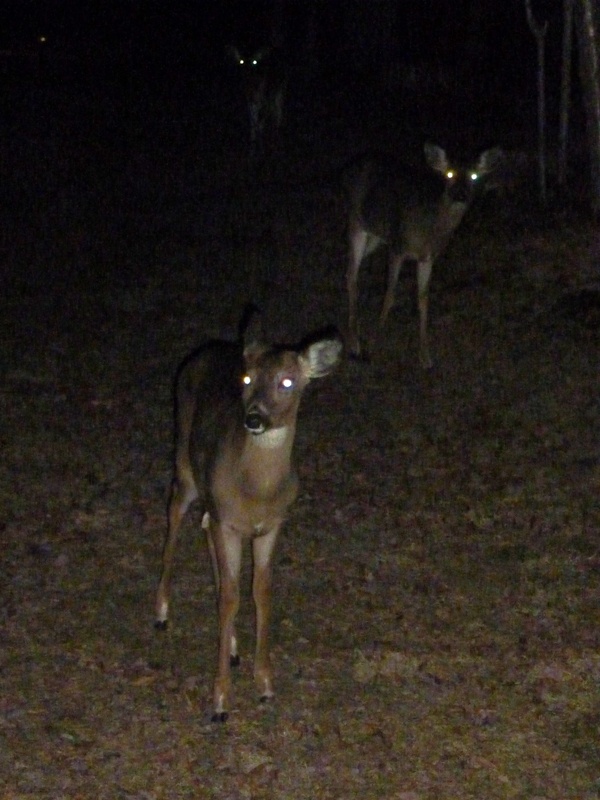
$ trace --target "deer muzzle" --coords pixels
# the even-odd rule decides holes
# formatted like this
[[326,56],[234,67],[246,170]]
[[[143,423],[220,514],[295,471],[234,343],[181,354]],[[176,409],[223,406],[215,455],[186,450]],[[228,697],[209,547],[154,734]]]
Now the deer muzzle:
[[254,404],[247,409],[244,421],[245,428],[254,435],[263,434],[269,425],[269,420],[266,414],[262,411],[258,405]]

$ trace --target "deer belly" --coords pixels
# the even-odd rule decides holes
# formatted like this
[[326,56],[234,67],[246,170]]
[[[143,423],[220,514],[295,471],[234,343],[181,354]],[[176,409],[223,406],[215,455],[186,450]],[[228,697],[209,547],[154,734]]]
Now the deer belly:
[[217,504],[211,516],[246,538],[266,533],[282,523],[288,508],[295,499],[297,494],[297,487],[295,482],[290,482],[276,492],[262,495],[240,491],[231,493],[227,496],[217,499]]

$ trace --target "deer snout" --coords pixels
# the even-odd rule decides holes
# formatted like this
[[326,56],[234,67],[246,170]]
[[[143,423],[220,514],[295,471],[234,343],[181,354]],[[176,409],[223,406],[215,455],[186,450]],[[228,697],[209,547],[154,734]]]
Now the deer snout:
[[465,180],[460,180],[449,187],[448,195],[453,203],[460,204],[468,204],[471,199],[473,192],[473,186]]
[[244,421],[245,428],[253,434],[257,435],[262,433],[267,429],[269,421],[267,417],[262,411],[258,405],[253,405],[247,409]]

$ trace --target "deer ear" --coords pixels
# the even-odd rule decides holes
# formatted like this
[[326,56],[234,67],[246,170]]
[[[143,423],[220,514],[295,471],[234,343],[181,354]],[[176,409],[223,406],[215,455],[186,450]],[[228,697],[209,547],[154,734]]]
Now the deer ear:
[[266,46],[261,48],[254,54],[253,58],[256,62],[260,62],[269,56],[272,50],[271,46]]
[[445,175],[449,168],[448,161],[445,151],[441,147],[427,142],[424,146],[424,153],[427,164],[435,171]]
[[480,155],[477,165],[476,170],[481,176],[489,173],[496,169],[504,159],[505,157],[504,153],[501,148],[493,148],[486,151]]
[[238,339],[242,345],[246,348],[252,345],[256,345],[262,341],[263,335],[262,317],[261,312],[257,305],[250,303],[245,304],[238,328]]
[[226,46],[225,51],[227,58],[232,59],[236,64],[240,64],[242,60],[241,54],[237,48],[232,45],[228,45],[230,46]]
[[267,346],[257,341],[253,341],[245,345],[243,352],[243,359],[246,369],[250,369],[255,366],[260,357],[268,350]]
[[301,354],[301,359],[303,363],[303,370],[306,376],[310,379],[322,377],[329,374],[336,367],[340,360],[343,349],[343,344],[339,334],[332,332],[325,338],[321,338],[312,342],[305,347]]

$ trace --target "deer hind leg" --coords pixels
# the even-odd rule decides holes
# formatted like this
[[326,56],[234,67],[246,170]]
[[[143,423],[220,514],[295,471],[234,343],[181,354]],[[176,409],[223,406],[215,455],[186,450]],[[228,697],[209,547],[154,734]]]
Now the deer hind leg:
[[417,269],[418,304],[419,314],[419,358],[422,368],[429,369],[432,365],[432,361],[430,356],[428,338],[428,303],[429,287],[432,270],[433,259],[430,255],[418,262]]
[[227,718],[231,695],[231,674],[232,644],[235,640],[235,620],[239,606],[239,582],[241,563],[242,543],[241,536],[220,523],[214,523],[210,519],[208,533],[212,543],[218,574],[219,651],[217,672],[215,680],[213,697],[214,707],[213,721],[224,722]]
[[156,616],[155,627],[159,629],[166,629],[167,625],[174,556],[178,535],[183,519],[190,505],[199,495],[190,469],[181,469],[178,476],[173,481],[168,509],[168,529],[162,557],[162,573],[157,592],[156,605]]
[[405,258],[404,254],[391,253],[390,258],[388,272],[388,282],[379,322],[380,327],[384,326],[388,316],[394,304],[396,287],[401,269]]
[[273,683],[269,647],[269,628],[271,613],[272,568],[272,558],[279,527],[278,526],[268,533],[255,538],[253,542],[253,559],[254,563],[253,586],[253,595],[256,611],[256,644],[254,670],[255,683],[262,702],[273,696]]
[[273,100],[273,119],[276,133],[280,131],[283,123],[285,92],[285,87],[280,87],[275,93]]
[[354,356],[360,356],[360,344],[357,313],[358,297],[358,275],[362,261],[367,252],[369,236],[368,232],[355,223],[350,225],[349,238],[349,258],[347,274],[348,312],[348,346],[350,354]]

